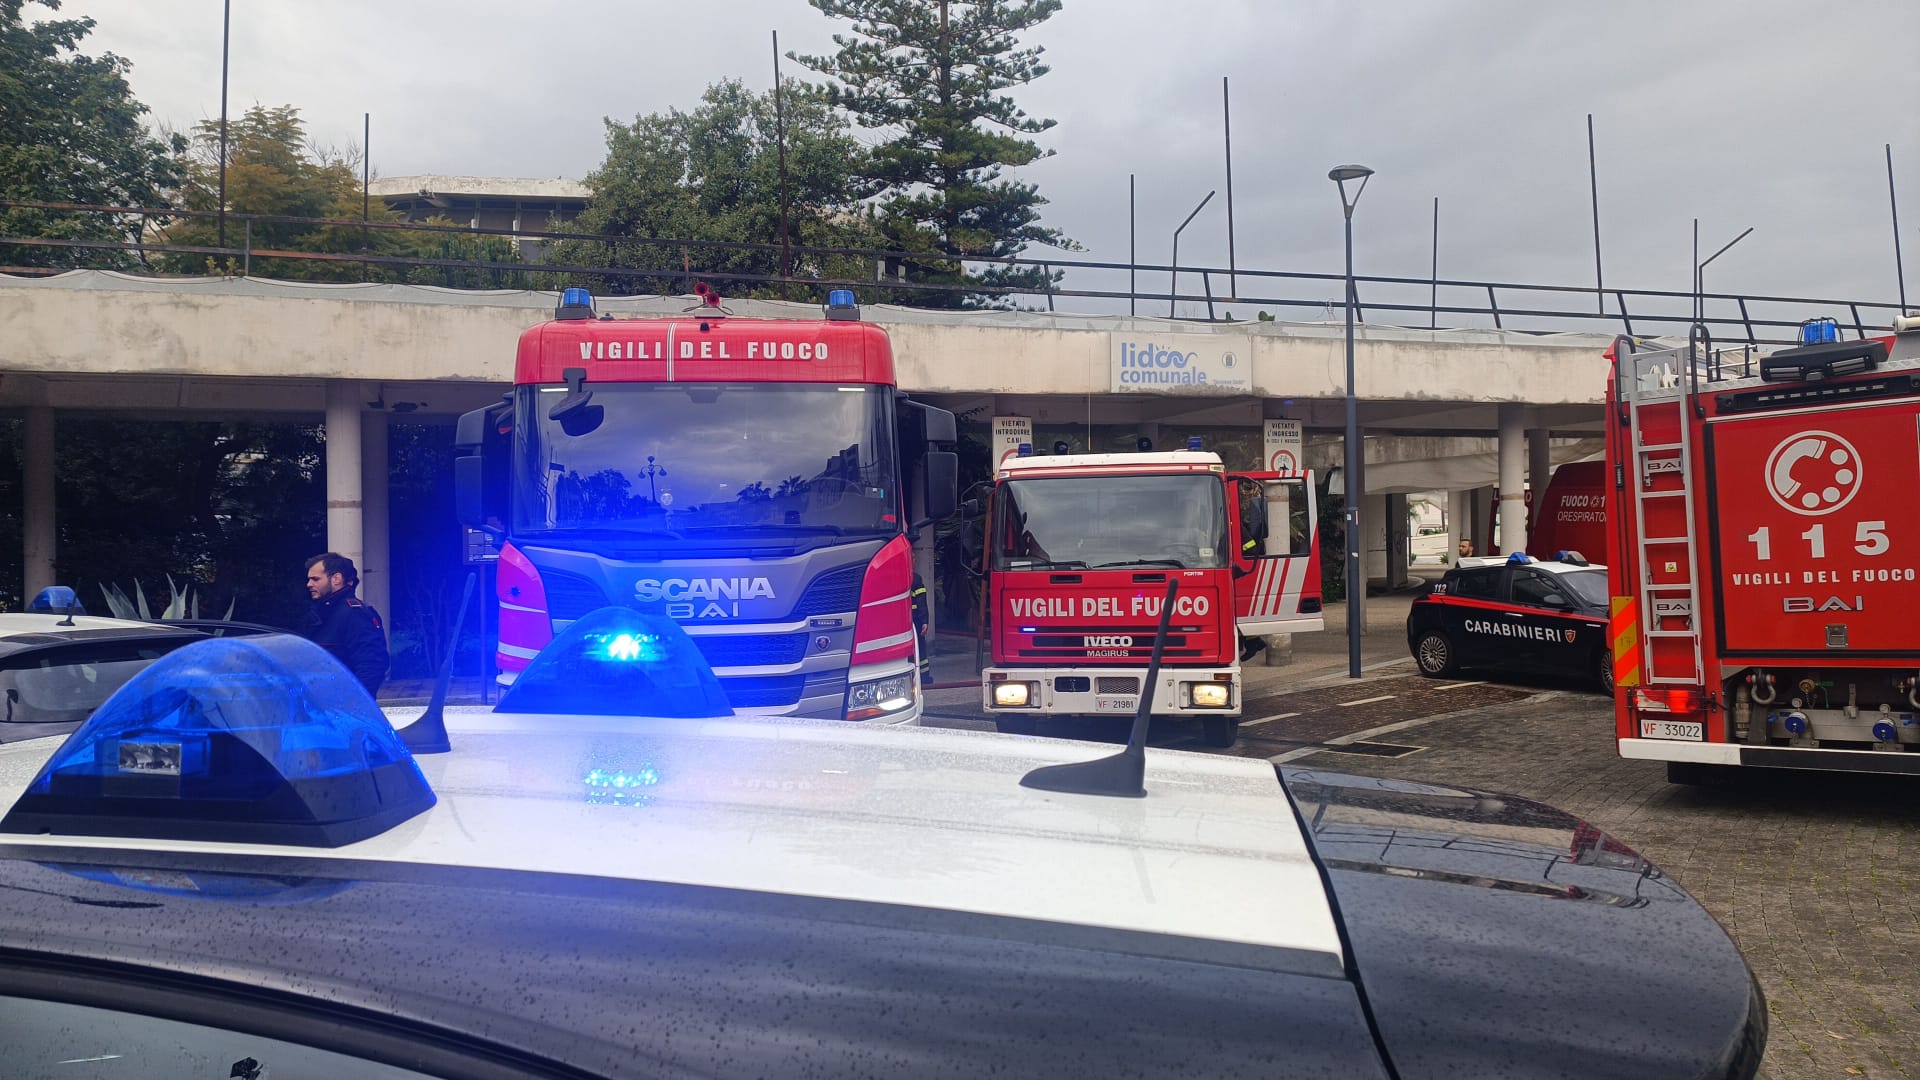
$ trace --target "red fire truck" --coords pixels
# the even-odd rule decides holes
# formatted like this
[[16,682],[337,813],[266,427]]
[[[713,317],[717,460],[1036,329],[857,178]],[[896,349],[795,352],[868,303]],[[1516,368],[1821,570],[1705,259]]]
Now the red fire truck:
[[553,319],[521,334],[513,390],[502,403],[461,417],[455,488],[462,522],[500,536],[498,663],[507,682],[567,623],[602,606],[623,605],[666,614],[685,627],[713,668],[735,711],[895,723],[915,723],[919,716],[908,532],[953,512],[957,472],[953,414],[908,399],[897,390],[888,335],[860,319],[851,291],[835,290],[822,319],[729,319],[703,285],[701,305],[686,318],[614,318],[597,314],[585,289],[567,289]]
[[1150,689],[1153,715],[1199,718],[1208,744],[1230,746],[1236,737],[1242,702],[1239,637],[1322,629],[1319,563],[1312,474],[1228,473],[1217,455],[1197,448],[1181,451],[1034,457],[1027,451],[1000,464],[988,517],[991,662],[983,673],[983,702],[1002,732],[1032,734],[1040,717],[1071,715],[1131,718],[1138,707],[1168,578],[1179,581],[1159,685]]
[[1832,320],[1813,320],[1802,329],[1803,345],[1756,358],[1714,352],[1697,326],[1688,348],[1652,349],[1618,339],[1608,397],[1608,458],[1617,497],[1611,577],[1618,747],[1624,757],[1666,761],[1673,781],[1698,781],[1718,766],[1747,765],[1829,770],[1920,773],[1920,538],[1920,320],[1903,319],[1892,338],[1842,340]]

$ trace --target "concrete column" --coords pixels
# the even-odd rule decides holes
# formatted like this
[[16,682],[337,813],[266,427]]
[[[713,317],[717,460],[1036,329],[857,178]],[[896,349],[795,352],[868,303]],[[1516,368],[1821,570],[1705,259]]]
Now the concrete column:
[[1473,496],[1472,491],[1454,491],[1448,493],[1446,548],[1445,553],[1447,565],[1453,564],[1458,559],[1458,543],[1463,538],[1471,539],[1473,535],[1471,520],[1472,516]]
[[28,408],[23,435],[23,563],[24,601],[28,602],[44,588],[56,584],[54,565],[56,549],[55,460],[55,417],[51,405],[33,405]]
[[1498,493],[1497,487],[1473,489],[1470,493],[1470,535],[1474,541],[1476,552],[1480,555],[1494,554],[1494,539],[1491,526]]
[[353,380],[331,380],[326,388],[325,449],[327,515],[326,549],[351,558],[358,567],[364,562],[362,487],[362,403],[360,383]]
[[1527,484],[1531,506],[1529,521],[1530,533],[1537,535],[1540,531],[1538,514],[1542,511],[1545,493],[1552,469],[1551,465],[1549,432],[1544,429],[1534,429],[1527,432],[1528,457]]
[[359,562],[362,584],[359,595],[379,613],[390,629],[394,618],[390,561],[389,489],[390,483],[389,452],[389,415],[380,411],[370,411],[361,416],[361,431],[364,558]]
[[1410,535],[1408,516],[1408,498],[1406,494],[1390,494],[1385,497],[1384,515],[1385,533],[1386,575],[1390,588],[1397,589],[1406,585],[1409,577],[1409,560],[1408,555]]
[[1524,464],[1523,405],[1519,403],[1503,403],[1498,406],[1498,449],[1499,507],[1498,520],[1502,552],[1508,554],[1525,550],[1527,534],[1524,500]]
[[1367,582],[1378,580],[1391,581],[1391,565],[1388,552],[1390,528],[1387,496],[1368,492],[1362,497],[1362,564],[1363,576]]

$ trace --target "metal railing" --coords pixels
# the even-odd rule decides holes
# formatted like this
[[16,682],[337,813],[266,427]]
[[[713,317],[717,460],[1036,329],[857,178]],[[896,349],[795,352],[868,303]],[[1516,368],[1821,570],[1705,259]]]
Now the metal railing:
[[[794,299],[819,299],[830,288],[854,288],[868,302],[878,299],[913,305],[916,299],[967,300],[1054,310],[1063,299],[1124,302],[1156,301],[1190,313],[1173,321],[1212,321],[1275,309],[1280,320],[1311,313],[1333,322],[1343,313],[1343,274],[1126,263],[1071,259],[994,257],[847,247],[783,247],[773,243],[616,236],[560,230],[530,230],[232,213],[225,217],[242,230],[240,247],[168,244],[163,227],[179,219],[215,219],[217,211],[0,200],[0,208],[110,216],[129,239],[116,241],[0,235],[0,273],[47,274],[115,260],[153,273],[152,256],[202,256],[249,276],[257,259],[350,264],[371,280],[377,267],[393,272],[440,271],[450,285],[457,271],[481,274],[524,288],[556,288],[583,278],[598,279],[617,289],[624,283],[680,283],[689,295],[695,282],[748,286]],[[1890,301],[1614,288],[1356,274],[1355,305],[1359,321],[1441,329],[1491,328],[1536,333],[1583,331],[1648,336],[1686,333],[1700,304],[1704,322],[1717,341],[1763,345],[1796,343],[1798,326],[1809,318],[1831,316],[1858,337],[1887,332],[1900,306]],[[582,265],[483,258],[481,240],[584,242],[608,246],[615,263],[630,260],[663,265]],[[254,246],[255,226],[338,227],[362,230],[366,251],[323,253]],[[473,257],[449,258],[378,254],[370,236],[388,230],[473,240]],[[1033,282],[1019,285],[913,280],[912,271],[949,275],[986,270],[1033,272]],[[828,277],[791,271],[793,264],[817,266],[828,260],[872,260],[876,277]],[[5,252],[50,249],[87,253],[63,267],[10,266]],[[1085,281],[1164,273],[1171,287],[1166,292],[1084,287]],[[773,262],[790,257],[785,274],[723,269],[726,258],[745,253]],[[1255,283],[1255,292],[1227,297],[1214,287],[1226,280]],[[1200,279],[1200,293],[1178,293],[1171,286],[1180,273]],[[1063,285],[1069,273],[1078,287]]]

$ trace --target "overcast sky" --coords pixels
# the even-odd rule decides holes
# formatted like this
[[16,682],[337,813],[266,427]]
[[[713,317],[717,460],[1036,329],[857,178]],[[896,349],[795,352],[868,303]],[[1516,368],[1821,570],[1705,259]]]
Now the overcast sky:
[[[1920,2],[1913,0],[1588,0],[1220,0],[1193,6],[1162,0],[1067,0],[1062,12],[1029,34],[1054,70],[1015,96],[1030,114],[1059,121],[1041,140],[1057,155],[1018,172],[1051,201],[1043,218],[1085,246],[1084,259],[1128,261],[1127,176],[1136,175],[1138,261],[1166,264],[1172,231],[1211,188],[1220,192],[1181,237],[1181,266],[1228,263],[1221,77],[1231,78],[1235,256],[1240,268],[1341,272],[1341,208],[1326,170],[1351,160],[1377,169],[1354,218],[1357,272],[1426,277],[1435,197],[1439,197],[1439,276],[1591,286],[1594,276],[1585,115],[1596,124],[1602,252],[1608,285],[1685,291],[1689,286],[1692,218],[1699,217],[1703,257],[1751,225],[1755,231],[1708,270],[1709,290],[1893,301],[1896,285],[1884,144],[1892,143],[1910,302],[1920,302]],[[362,112],[372,112],[372,165],[379,176],[425,173],[584,178],[605,151],[601,120],[694,106],[704,86],[727,76],[770,87],[772,30],[786,51],[827,52],[837,25],[802,0],[521,0],[233,0],[230,114],[255,104],[298,106],[318,142],[359,143]],[[132,60],[131,85],[159,122],[182,128],[219,113],[221,0],[67,0],[60,14],[97,19],[88,52],[113,51]],[[1072,279],[1086,288],[1125,288],[1123,273]],[[1287,296],[1338,293],[1294,284]],[[1166,288],[1163,274],[1141,278],[1141,288]],[[1244,296],[1266,288],[1241,278]]]

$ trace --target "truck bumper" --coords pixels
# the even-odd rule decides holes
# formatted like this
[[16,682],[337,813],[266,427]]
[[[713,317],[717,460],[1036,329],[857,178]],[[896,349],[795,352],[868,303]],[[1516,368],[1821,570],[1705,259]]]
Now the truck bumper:
[[[982,674],[983,708],[992,715],[1085,716],[1132,716],[1137,712],[1145,669],[1126,668],[1089,668],[987,667]],[[1152,715],[1194,717],[1211,715],[1240,716],[1242,701],[1242,680],[1238,662],[1203,668],[1162,668],[1153,694]],[[1223,707],[1193,706],[1189,684],[1225,685],[1228,689],[1228,704]],[[996,705],[994,685],[1006,683],[1027,683],[1029,704],[1022,706]],[[1215,674],[1230,671],[1231,680],[1217,680]]]

